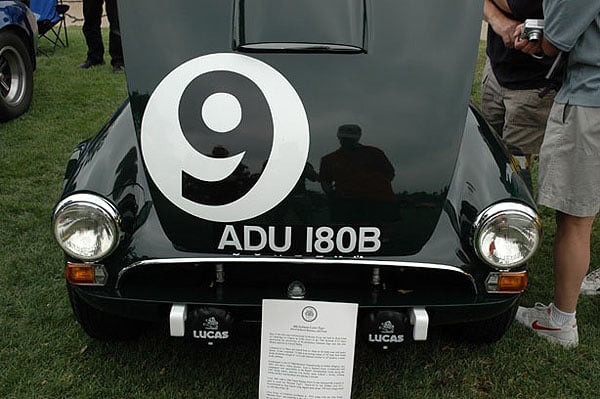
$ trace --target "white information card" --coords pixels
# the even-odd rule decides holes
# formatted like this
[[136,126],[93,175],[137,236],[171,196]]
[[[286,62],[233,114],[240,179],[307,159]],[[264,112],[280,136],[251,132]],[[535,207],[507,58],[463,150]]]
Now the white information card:
[[351,392],[356,334],[358,304],[288,300],[263,300],[259,392],[259,399],[350,399]]

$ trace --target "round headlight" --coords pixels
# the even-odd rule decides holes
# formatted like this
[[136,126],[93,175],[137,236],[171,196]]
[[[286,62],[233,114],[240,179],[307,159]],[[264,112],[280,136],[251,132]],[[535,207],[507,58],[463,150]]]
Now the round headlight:
[[531,258],[540,245],[542,233],[541,221],[535,210],[523,204],[512,202],[503,202],[491,206],[479,214],[474,225],[473,243],[477,254],[483,261],[498,269],[511,269],[521,265]]
[[120,228],[120,217],[116,207],[103,198],[92,194],[74,194],[60,202],[56,207],[53,217],[53,230],[56,239],[63,250],[72,257],[86,261],[96,261],[109,255],[118,245],[121,233]]

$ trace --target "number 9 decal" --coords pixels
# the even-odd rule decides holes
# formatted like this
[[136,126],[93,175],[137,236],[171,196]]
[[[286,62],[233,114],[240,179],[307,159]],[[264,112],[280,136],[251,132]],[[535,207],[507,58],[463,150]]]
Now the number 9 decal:
[[[142,121],[141,132],[141,148],[145,164],[152,179],[162,193],[175,205],[190,214],[210,221],[223,222],[241,221],[261,215],[279,204],[292,190],[303,172],[308,155],[309,141],[309,128],[305,109],[296,91],[283,75],[267,64],[251,57],[229,53],[204,55],[184,63],[168,74],[159,84],[149,99]],[[202,201],[185,193],[185,180],[198,181],[203,188],[215,187],[233,175],[242,165],[244,158],[254,162],[260,161],[264,167],[257,181],[244,192],[215,201]],[[216,143],[226,143],[227,151],[215,155]]]

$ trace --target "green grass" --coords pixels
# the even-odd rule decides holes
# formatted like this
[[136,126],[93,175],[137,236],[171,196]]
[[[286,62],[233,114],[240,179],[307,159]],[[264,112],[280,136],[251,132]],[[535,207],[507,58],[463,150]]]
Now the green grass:
[[[109,65],[85,71],[77,68],[86,51],[82,36],[76,29],[70,29],[71,46],[50,57],[40,57],[35,77],[35,96],[31,110],[19,119],[0,126],[0,399],[40,398],[253,398],[258,391],[259,340],[251,335],[218,350],[211,350],[169,337],[164,328],[156,328],[137,341],[122,343],[101,343],[88,338],[73,319],[66,295],[61,254],[50,233],[50,213],[61,189],[64,168],[73,146],[99,129],[126,96],[125,76],[113,75]],[[360,345],[357,350],[354,373],[353,398],[597,398],[600,372],[600,302],[598,297],[581,297],[578,313],[581,341],[579,348],[570,351],[550,345],[515,324],[500,342],[492,346],[459,345],[434,334],[428,342],[406,344],[398,353],[376,354]],[[530,287],[524,297],[524,304],[531,305],[536,301],[550,302],[552,295],[551,244],[554,234],[553,213],[542,208],[545,227],[544,246],[530,264]],[[592,265],[600,265],[600,232],[596,225]],[[474,87],[475,102],[478,95],[477,83]]]
[[471,93],[471,97],[473,102],[479,106],[480,105],[481,89],[481,84],[483,69],[485,63],[486,57],[485,51],[486,45],[485,41],[481,41],[479,47],[478,54],[478,58],[476,66],[475,71]]

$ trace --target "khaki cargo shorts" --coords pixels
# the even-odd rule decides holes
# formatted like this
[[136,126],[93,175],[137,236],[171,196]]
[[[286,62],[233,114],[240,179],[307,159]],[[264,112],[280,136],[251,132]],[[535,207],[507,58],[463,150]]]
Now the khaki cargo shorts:
[[586,217],[595,216],[600,210],[600,107],[586,107],[555,103],[551,110],[543,143],[540,152],[538,188],[538,203],[573,216]]
[[538,154],[542,142],[548,116],[556,94],[556,90],[550,90],[542,99],[537,95],[544,89],[515,90],[504,88],[497,81],[492,70],[488,59],[483,71],[481,89],[481,110],[483,115],[500,136],[513,155]]

